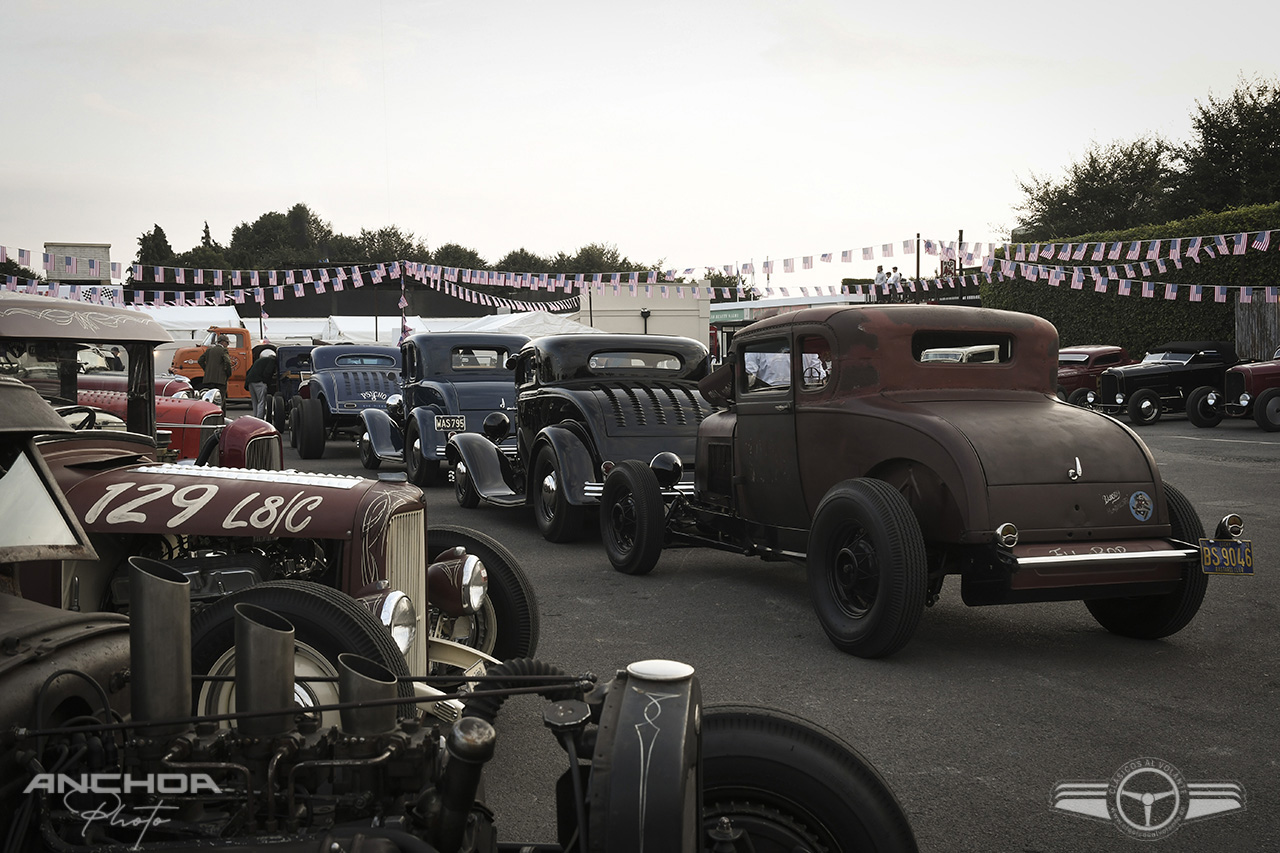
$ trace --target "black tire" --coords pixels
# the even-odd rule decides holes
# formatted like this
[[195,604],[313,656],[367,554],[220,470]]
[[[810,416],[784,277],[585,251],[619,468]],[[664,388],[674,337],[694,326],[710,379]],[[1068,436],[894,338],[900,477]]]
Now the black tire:
[[1219,406],[1210,405],[1208,399],[1210,394],[1215,393],[1215,389],[1210,386],[1202,386],[1193,390],[1188,396],[1186,406],[1186,414],[1191,423],[1197,427],[1204,428],[1216,427],[1223,420],[1223,409]]
[[295,412],[297,420],[297,452],[302,459],[314,459],[323,457],[325,443],[324,402],[317,398],[304,398]]
[[1059,385],[1056,389],[1055,393],[1058,399],[1065,401],[1068,401],[1068,395],[1066,391]]
[[289,402],[287,425],[289,429],[291,447],[296,449],[298,446],[300,411],[303,398],[298,395],[294,395]]
[[[283,580],[262,583],[225,596],[195,615],[191,622],[192,674],[231,674],[234,670],[234,605],[244,602],[260,605],[293,623],[298,651],[298,669],[317,662],[311,655],[316,653],[336,675],[338,655],[347,652],[362,655],[384,666],[398,677],[410,676],[408,667],[386,628],[370,611],[350,597],[334,589],[315,583]],[[228,695],[218,693],[218,682],[208,682],[193,695],[195,713],[213,713],[227,705]],[[313,705],[324,700],[326,690],[336,692],[336,685],[319,682],[308,685],[297,683]],[[401,697],[412,697],[414,692],[411,682],[403,681],[397,686]],[[396,707],[401,716],[417,715],[416,705],[408,703]],[[224,657],[230,649],[233,656],[228,660]],[[337,722],[337,712],[332,714],[333,724]]]
[[495,539],[478,531],[451,525],[429,526],[427,533],[429,553],[434,556],[450,548],[461,546],[484,562],[488,576],[488,596],[492,606],[496,635],[489,654],[501,660],[533,657],[538,645],[540,630],[540,612],[533,588],[515,556]]
[[[1207,587],[1207,576],[1195,563],[1184,567],[1183,579],[1175,590],[1163,595],[1104,599],[1086,601],[1086,606],[1095,619],[1111,633],[1139,639],[1157,639],[1172,635],[1187,625],[1201,606]],[[1202,523],[1192,504],[1179,490],[1166,483],[1164,489],[1172,527],[1172,538],[1195,545],[1205,536]]]
[[288,410],[287,403],[284,397],[281,393],[276,393],[268,398],[270,404],[269,419],[275,428],[282,434],[286,431],[288,423]]
[[829,491],[818,506],[810,533],[807,559],[809,592],[818,618],[830,641],[840,650],[865,658],[887,657],[905,646],[916,630],[923,611],[928,581],[925,545],[917,519],[905,498],[896,489],[879,480],[859,479],[840,482]]
[[787,853],[795,850],[891,853],[909,853],[918,849],[909,821],[889,785],[863,756],[836,735],[814,724],[781,712],[746,706],[705,707],[702,744],[703,770],[703,837],[725,817],[750,840],[755,853]]
[[1089,403],[1089,397],[1090,389],[1084,388],[1079,388],[1072,391],[1068,397],[1067,402],[1072,405],[1085,408],[1093,408]]
[[1280,431],[1280,388],[1270,388],[1263,391],[1254,402],[1254,419],[1259,428],[1269,432]]
[[220,436],[221,430],[216,430],[206,436],[201,445],[194,463],[197,466],[206,466],[210,465],[216,454],[220,457]]
[[532,477],[526,485],[530,491],[535,519],[540,532],[547,541],[562,543],[574,541],[582,535],[586,511],[584,507],[570,504],[566,496],[566,489],[559,472],[554,451],[548,446],[544,446],[535,457]]
[[362,466],[367,470],[378,470],[381,464],[381,460],[372,447],[372,442],[368,440],[362,435],[358,441],[359,455]]
[[439,478],[439,462],[435,460],[428,460],[424,459],[420,449],[420,431],[416,420],[411,420],[408,429],[403,453],[405,461],[407,478],[412,483],[422,488],[426,488],[436,484]]
[[1135,425],[1150,425],[1155,423],[1161,418],[1161,400],[1159,395],[1155,390],[1147,388],[1137,390],[1129,399],[1126,410],[1131,423]]
[[664,524],[664,506],[660,488],[655,475],[645,463],[635,460],[627,460],[617,464],[604,481],[599,516],[602,543],[613,569],[627,574],[642,575],[651,571],[659,560],[665,539]]
[[466,470],[466,465],[460,462],[454,469],[455,498],[460,508],[473,509],[478,507],[480,503],[480,497],[469,474]]

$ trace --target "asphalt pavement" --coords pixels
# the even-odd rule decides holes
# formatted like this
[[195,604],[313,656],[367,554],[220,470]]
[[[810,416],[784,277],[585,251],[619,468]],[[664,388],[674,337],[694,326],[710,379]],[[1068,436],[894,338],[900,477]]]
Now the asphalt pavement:
[[[1191,625],[1164,641],[1139,641],[1116,637],[1100,628],[1079,602],[970,608],[961,603],[958,579],[951,578],[907,648],[887,660],[869,661],[842,654],[827,642],[809,605],[803,567],[702,549],[668,550],[649,576],[631,577],[612,571],[594,531],[577,543],[557,545],[541,540],[529,510],[457,507],[451,486],[427,490],[428,522],[469,525],[496,537],[520,558],[539,599],[542,624],[538,658],[569,671],[608,675],[632,661],[658,657],[684,661],[696,667],[707,703],[752,703],[793,711],[836,732],[872,762],[898,794],[924,851],[1244,851],[1280,851],[1280,635],[1275,554],[1280,550],[1280,434],[1262,433],[1251,421],[1228,420],[1215,429],[1197,429],[1180,416],[1139,429],[1165,477],[1191,499],[1210,534],[1221,516],[1234,510],[1244,516],[1255,554],[1255,577],[1211,577],[1205,603]],[[1173,834],[1142,846],[1107,819],[1090,819],[1050,808],[1059,782],[1108,783],[1136,759],[1165,761],[1188,783],[1225,782],[1243,787],[1245,809],[1180,824]],[[568,761],[542,725],[542,699],[509,699],[498,720],[499,746],[485,779],[502,841],[554,841],[554,783]],[[329,442],[321,460],[300,460],[286,444],[286,468],[365,475],[352,442]]]

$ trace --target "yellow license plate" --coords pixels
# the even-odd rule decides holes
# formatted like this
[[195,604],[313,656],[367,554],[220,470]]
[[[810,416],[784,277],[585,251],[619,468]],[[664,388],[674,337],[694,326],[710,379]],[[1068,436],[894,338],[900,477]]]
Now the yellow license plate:
[[1251,540],[1219,539],[1199,539],[1199,544],[1201,568],[1203,572],[1211,574],[1250,575],[1254,574]]

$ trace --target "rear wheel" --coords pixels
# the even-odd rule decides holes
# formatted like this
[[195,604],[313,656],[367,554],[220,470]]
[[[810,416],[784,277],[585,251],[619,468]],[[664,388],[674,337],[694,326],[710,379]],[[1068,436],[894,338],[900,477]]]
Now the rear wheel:
[[1157,392],[1149,387],[1137,391],[1130,397],[1127,406],[1127,413],[1132,424],[1139,425],[1148,425],[1156,423],[1161,418],[1161,401]]
[[[225,596],[192,617],[192,674],[230,676],[235,674],[235,604],[247,602],[261,606],[287,619],[295,628],[295,675],[300,679],[306,676],[331,677],[338,675],[337,656],[348,651],[372,659],[400,677],[409,677],[408,667],[386,628],[364,607],[347,595],[319,584],[297,581],[274,581],[261,584]],[[235,711],[235,686],[233,681],[208,681],[200,683],[195,698],[195,714],[219,714]],[[298,707],[337,703],[337,682],[297,680],[294,692]],[[399,696],[410,697],[414,693],[410,682],[399,683]],[[397,706],[401,716],[416,715],[416,706],[409,704]],[[338,712],[325,713],[323,726],[338,724]]]
[[412,483],[422,488],[426,488],[435,484],[439,477],[439,462],[433,459],[426,459],[421,445],[421,433],[416,420],[412,420],[408,429],[404,451],[407,478]]
[[288,412],[287,403],[284,397],[281,393],[276,393],[269,398],[269,419],[279,432],[283,434],[286,429],[288,422]]
[[903,495],[885,482],[871,479],[855,479],[836,484],[819,504],[809,536],[808,584],[815,611],[830,641],[840,650],[865,658],[885,657],[901,649],[912,637],[922,615],[928,582],[926,550],[917,519]]
[[918,848],[904,810],[885,781],[867,760],[834,734],[807,721],[780,712],[745,706],[705,707],[702,744],[703,769],[703,803],[702,822],[704,838],[727,820],[731,828],[742,831],[755,853],[791,853],[797,851],[904,853]]
[[[1216,427],[1223,420],[1223,412],[1220,406],[1222,395],[1210,386],[1202,386],[1193,390],[1187,398],[1186,409],[1188,420],[1197,427],[1206,428]],[[1217,395],[1212,398],[1215,402],[1211,401],[1211,395]]]
[[290,437],[290,445],[296,449],[298,445],[299,412],[303,399],[300,395],[294,395],[289,402],[287,421]]
[[323,456],[325,443],[324,402],[317,398],[301,399],[301,406],[294,412],[297,419],[296,431],[298,438],[297,449],[300,457],[306,459],[319,458]]
[[484,563],[488,578],[488,613],[471,614],[471,632],[465,637],[459,636],[458,625],[451,626],[452,636],[445,637],[484,651],[501,660],[532,657],[537,650],[540,628],[540,614],[532,586],[518,561],[511,552],[493,538],[474,530],[450,525],[430,526],[427,533],[430,554],[439,554],[450,548],[461,546]]
[[642,461],[628,460],[618,464],[604,480],[599,517],[602,543],[611,564],[617,571],[634,575],[648,574],[660,558],[664,540],[664,507],[659,485],[653,472]]
[[1262,392],[1254,403],[1254,418],[1257,425],[1262,429],[1269,432],[1280,431],[1280,388],[1271,388]]
[[567,497],[567,487],[558,468],[554,451],[549,447],[544,447],[538,452],[533,469],[533,477],[528,486],[532,491],[533,508],[538,527],[545,539],[552,542],[561,543],[573,541],[581,535],[585,516],[585,507],[570,504]]
[[[1141,639],[1157,639],[1174,634],[1189,623],[1200,607],[1207,588],[1207,577],[1198,564],[1190,563],[1183,568],[1183,576],[1177,588],[1164,595],[1090,600],[1086,602],[1087,609],[1103,627],[1114,634]],[[1181,492],[1169,484],[1164,484],[1164,490],[1172,527],[1172,538],[1195,546],[1204,535],[1202,523],[1192,504]]]

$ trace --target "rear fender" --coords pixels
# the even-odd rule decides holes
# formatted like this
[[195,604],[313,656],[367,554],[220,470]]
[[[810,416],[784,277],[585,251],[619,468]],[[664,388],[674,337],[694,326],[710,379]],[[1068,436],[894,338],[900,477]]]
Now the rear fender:
[[543,429],[535,440],[530,459],[535,461],[542,447],[549,446],[555,455],[557,468],[566,499],[570,505],[595,505],[597,501],[586,497],[585,486],[588,481],[598,481],[598,469],[586,444],[576,432],[564,426],[551,426]]
[[381,460],[403,460],[404,436],[400,425],[382,409],[365,409],[360,412],[364,430],[369,435],[369,441],[375,455]]
[[514,489],[514,476],[509,462],[500,449],[485,437],[477,433],[463,432],[455,434],[450,440],[447,451],[447,458],[452,465],[460,462],[466,466],[468,475],[476,492],[483,500],[502,505],[517,505],[524,502],[524,497]]

